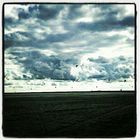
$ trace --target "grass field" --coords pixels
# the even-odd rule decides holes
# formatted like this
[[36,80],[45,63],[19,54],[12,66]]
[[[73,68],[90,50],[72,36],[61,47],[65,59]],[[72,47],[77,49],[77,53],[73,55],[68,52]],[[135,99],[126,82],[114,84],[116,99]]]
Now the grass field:
[[131,137],[135,136],[136,130],[136,115],[135,96],[135,92],[127,92],[122,91],[118,92],[109,92],[73,93],[45,93],[17,94],[4,94],[3,115],[3,135],[7,137],[80,137],[101,137]]

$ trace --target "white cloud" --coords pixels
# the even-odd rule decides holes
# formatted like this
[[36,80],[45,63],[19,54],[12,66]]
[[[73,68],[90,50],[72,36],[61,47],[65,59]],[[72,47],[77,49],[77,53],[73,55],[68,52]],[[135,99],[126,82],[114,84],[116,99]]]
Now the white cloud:
[[71,73],[75,78],[76,76],[76,80],[80,81],[85,80],[95,79],[100,80],[107,80],[105,81],[112,80],[117,80],[117,81],[121,79],[126,79],[132,77],[134,77],[134,70],[133,59],[131,58],[126,57],[122,56],[115,57],[111,59],[106,58],[102,56],[97,57],[97,58],[92,55],[93,56],[88,56],[86,55],[85,57],[81,58],[81,60],[80,64],[75,67],[72,67],[71,69]]
[[5,53],[5,79],[6,81],[10,81],[16,78],[19,79],[17,78],[21,78],[22,80],[23,71],[22,66],[17,63],[19,62],[16,61],[14,56],[9,54]]
[[118,13],[117,17],[118,19],[122,19],[127,16],[134,16],[135,15],[134,4],[129,4],[125,5],[118,5],[117,7],[124,10],[123,11],[123,12]]
[[126,29],[128,30],[115,31],[103,32],[104,35],[110,36],[119,35],[123,37],[133,39],[134,41],[134,30],[130,28]]
[[5,4],[4,6],[6,7],[4,9],[6,10],[4,11],[5,17],[9,17],[17,20],[18,18],[18,9],[20,8],[24,10],[25,12],[29,12],[28,9],[30,5],[26,5],[14,4]]

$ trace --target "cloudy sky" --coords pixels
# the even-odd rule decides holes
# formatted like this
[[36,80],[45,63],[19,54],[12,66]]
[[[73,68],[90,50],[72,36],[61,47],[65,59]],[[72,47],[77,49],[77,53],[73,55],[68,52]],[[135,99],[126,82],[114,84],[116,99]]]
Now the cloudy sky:
[[110,82],[134,80],[134,33],[135,20],[134,5],[132,4],[60,4],[17,4],[6,4],[4,7],[4,41],[5,63],[5,81],[20,80],[29,80],[44,79],[70,81],[76,81],[80,82],[87,81],[95,81]]

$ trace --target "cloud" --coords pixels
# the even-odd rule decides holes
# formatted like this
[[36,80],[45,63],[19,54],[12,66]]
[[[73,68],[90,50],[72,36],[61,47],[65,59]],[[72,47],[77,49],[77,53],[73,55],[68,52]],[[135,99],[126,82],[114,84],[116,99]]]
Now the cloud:
[[122,56],[116,57],[112,59],[108,59],[101,56],[97,57],[99,58],[89,58],[84,61],[77,67],[73,67],[71,71],[71,74],[76,77],[76,79],[80,81],[83,80],[87,80],[92,79],[109,81],[122,80],[132,77],[134,78],[134,65],[133,58],[126,58]]
[[101,32],[104,31],[115,30],[119,30],[123,28],[129,27],[133,27],[134,25],[134,17],[132,16],[128,16],[130,17],[125,17],[125,18],[121,20],[113,19],[109,18],[111,19],[107,19],[99,21],[92,23],[93,22],[86,23],[82,22],[77,25],[78,28],[83,30],[96,31],[96,32],[101,31]]
[[50,7],[52,6],[43,5],[39,5],[38,9],[39,11],[38,15],[37,16],[39,19],[46,20],[52,19],[56,17],[59,13],[60,11],[63,7],[61,6],[55,6],[57,7],[54,6]]
[[[78,81],[93,80],[100,80],[111,81],[126,80],[129,78],[134,78],[134,61],[132,57],[125,57],[123,56],[115,57],[112,59],[110,59],[100,56],[96,58],[92,57],[85,59],[81,59],[81,62],[77,62],[79,61],[73,58],[57,56],[52,55],[48,56],[39,52],[40,51],[19,51],[21,50],[13,51],[12,52],[12,49],[10,54],[15,57],[10,57],[9,59],[13,61],[15,66],[20,65],[18,66],[22,67],[22,71],[21,71],[19,76],[15,72],[14,73],[15,69],[13,66],[13,71],[11,67],[10,68],[13,80],[14,79],[47,79],[45,78],[56,80],[74,80]],[[8,75],[7,72],[9,72],[8,67],[7,70],[6,75]]]
[[81,4],[77,4],[75,5],[69,5],[69,10],[66,18],[69,20],[70,19],[75,19],[83,15],[82,11],[80,11],[80,10],[82,6]]
[[5,28],[8,28],[6,27],[14,23],[14,20],[10,17],[5,17],[4,22]]
[[19,8],[18,17],[20,19],[28,19],[30,16],[31,15],[27,12],[26,12],[21,8],[20,10]]
[[[51,55],[52,56],[47,56],[43,54],[38,51],[24,51],[24,52],[19,50],[15,51],[12,51],[12,49],[10,55],[16,56],[14,60],[13,58],[14,63],[19,64],[23,68],[21,76],[23,80],[26,77],[26,79],[42,79],[47,78],[57,80],[72,80],[76,79],[70,74],[70,65],[74,64],[75,63],[75,59],[73,62],[71,58],[67,59],[68,58],[63,59],[60,57],[55,56]],[[28,73],[31,76],[26,76]],[[13,72],[14,74],[14,70],[13,68]],[[18,79],[17,77],[16,79]],[[15,76],[14,77],[15,79]]]
[[6,34],[4,36],[5,49],[10,47],[19,46],[26,46],[27,44],[27,46],[32,44],[33,40],[33,38],[31,34],[30,33],[18,31],[19,32],[17,32]]
[[[134,70],[133,63],[134,57],[134,8],[133,4],[126,4],[122,5],[116,4],[78,4],[42,4],[12,5],[6,4],[4,21],[5,25],[4,30],[5,31],[4,38],[4,46],[6,55],[12,56],[14,58],[8,57],[6,59],[13,67],[8,68],[8,66],[5,68],[9,71],[12,71],[11,74],[14,79],[42,79],[46,78],[58,80],[92,80],[94,79],[107,81],[111,80],[112,81],[122,79],[126,79],[132,76],[133,78]],[[17,67],[20,72],[17,76],[14,67]],[[86,56],[86,59],[83,57]]]
[[133,16],[130,16],[126,17],[122,20],[120,21],[120,25],[129,27],[133,27],[135,23],[135,20]]
[[[6,10],[4,11],[5,17],[9,17],[14,19],[17,20],[18,20],[18,13],[22,11],[22,12],[25,11],[23,12],[28,12],[29,5],[23,4],[5,4],[4,7]],[[30,6],[32,6],[31,4]]]
[[64,42],[65,40],[69,40],[73,35],[73,33],[62,33],[64,34],[60,33],[62,34],[54,34],[48,35],[46,41],[51,42],[51,43],[54,42]]

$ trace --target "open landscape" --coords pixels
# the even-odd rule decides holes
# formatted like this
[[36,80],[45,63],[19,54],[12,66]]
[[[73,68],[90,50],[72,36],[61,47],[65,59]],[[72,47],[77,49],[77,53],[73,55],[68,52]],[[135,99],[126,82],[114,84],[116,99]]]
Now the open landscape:
[[78,3],[74,2],[68,3],[30,3],[32,2],[25,3],[3,3],[3,15],[3,73],[3,123],[2,128],[4,137],[37,138],[110,138],[134,137],[136,134],[136,80],[137,74],[136,61],[136,20],[136,3],[94,3],[82,2]]
[[3,115],[3,132],[4,136],[9,137],[90,137],[131,137],[135,136],[136,130],[136,111],[135,92],[131,91],[123,91],[113,92],[75,92],[51,93],[28,93],[4,94]]

